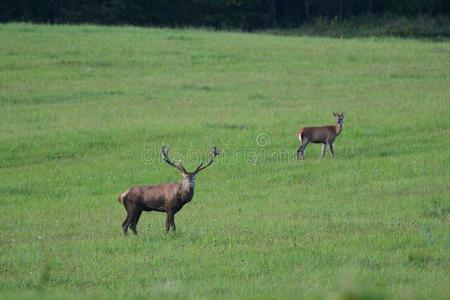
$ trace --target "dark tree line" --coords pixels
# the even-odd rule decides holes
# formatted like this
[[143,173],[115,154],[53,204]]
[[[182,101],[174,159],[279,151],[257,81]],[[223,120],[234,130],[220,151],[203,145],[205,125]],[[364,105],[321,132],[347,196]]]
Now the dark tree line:
[[26,21],[46,23],[81,23],[114,24],[149,25],[158,26],[205,26],[219,28],[240,28],[245,30],[294,27],[317,17],[341,20],[360,15],[366,15],[391,14],[411,17],[419,15],[443,15],[450,16],[450,0],[41,0],[40,0],[0,0],[0,22],[15,21]]

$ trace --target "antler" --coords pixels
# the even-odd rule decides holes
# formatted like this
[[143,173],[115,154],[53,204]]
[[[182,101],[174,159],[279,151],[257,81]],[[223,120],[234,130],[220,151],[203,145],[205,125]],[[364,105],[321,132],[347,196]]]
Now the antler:
[[182,163],[176,164],[174,161],[170,160],[169,155],[168,157],[169,147],[166,145],[165,144],[162,148],[162,156],[163,160],[167,162],[170,165],[176,168],[183,173],[188,173],[184,167],[183,167]]
[[210,166],[213,162],[215,157],[219,154],[219,151],[214,145],[211,150],[212,157],[211,157],[209,161],[205,166],[203,162],[202,162],[193,173],[197,173]]

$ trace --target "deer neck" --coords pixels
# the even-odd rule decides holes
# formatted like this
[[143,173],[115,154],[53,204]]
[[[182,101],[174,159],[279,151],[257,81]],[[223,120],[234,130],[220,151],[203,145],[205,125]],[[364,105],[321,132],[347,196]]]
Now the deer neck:
[[182,198],[183,200],[184,198],[184,202],[189,202],[192,198],[194,194],[194,192],[195,182],[191,182],[188,180],[183,180],[180,185],[180,191],[179,191]]
[[337,122],[337,124],[335,126],[335,130],[337,135],[339,135],[341,133],[343,126],[343,122]]

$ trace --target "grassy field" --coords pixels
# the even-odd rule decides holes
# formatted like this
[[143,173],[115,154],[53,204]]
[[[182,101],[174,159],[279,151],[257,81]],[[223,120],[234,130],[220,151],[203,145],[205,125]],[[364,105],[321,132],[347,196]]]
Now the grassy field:
[[[144,29],[128,27],[62,26],[40,26],[25,24],[0,24],[0,228],[0,295],[4,298],[128,298],[210,298],[427,299],[450,299],[450,43],[382,38],[352,39],[309,38],[186,30]],[[223,150],[217,162],[198,176],[194,199],[176,215],[177,233],[164,233],[165,213],[144,213],[138,226],[139,236],[124,237],[120,227],[126,214],[116,196],[130,186],[180,180],[180,174],[160,161],[159,152],[162,144],[169,144],[173,152],[190,170],[205,158],[212,144]],[[309,145],[304,163],[293,159],[298,145],[296,132],[301,126],[333,123],[332,111],[346,111],[344,130],[335,143],[336,158],[319,160],[320,145]]]

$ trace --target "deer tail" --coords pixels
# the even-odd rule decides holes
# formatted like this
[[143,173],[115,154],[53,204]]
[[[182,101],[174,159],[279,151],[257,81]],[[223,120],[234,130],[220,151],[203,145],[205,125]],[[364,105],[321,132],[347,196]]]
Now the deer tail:
[[126,197],[127,197],[130,190],[128,190],[124,192],[119,195],[118,199],[119,203],[123,204],[124,201]]
[[302,138],[304,130],[303,128],[299,130],[298,133],[298,137],[300,141],[301,142],[302,142]]

